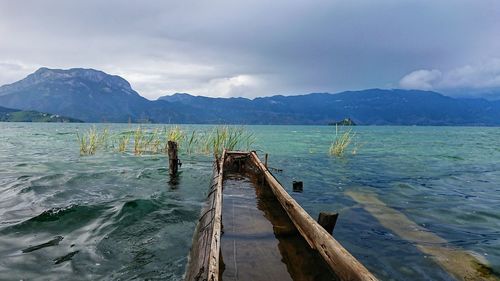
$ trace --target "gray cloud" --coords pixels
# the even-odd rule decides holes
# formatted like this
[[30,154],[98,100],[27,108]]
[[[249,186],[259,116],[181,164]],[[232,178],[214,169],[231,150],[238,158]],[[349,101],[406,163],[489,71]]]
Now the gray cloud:
[[494,0],[476,1],[455,0],[441,1],[416,0],[412,1],[383,0],[339,1],[324,0],[314,1],[265,1],[261,0],[247,1],[163,1],[108,1],[20,0],[0,2],[0,84],[12,82],[23,77],[40,66],[63,68],[76,67],[92,67],[123,76],[143,95],[150,98],[173,92],[186,92],[214,96],[259,96],[275,94],[296,94],[317,91],[335,91],[364,88],[397,86],[400,78],[417,69],[438,69],[443,72],[500,56],[500,40],[497,34],[500,29],[500,3]]

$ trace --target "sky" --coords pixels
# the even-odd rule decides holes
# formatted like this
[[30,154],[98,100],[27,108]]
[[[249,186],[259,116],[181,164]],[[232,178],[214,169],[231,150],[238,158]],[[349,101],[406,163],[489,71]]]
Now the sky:
[[124,77],[142,95],[150,99],[179,92],[218,97],[240,96],[245,97],[304,94],[314,92],[334,92],[372,88],[398,88],[432,90],[453,96],[500,98],[500,0],[420,0],[416,1],[396,0],[357,0],[345,1],[325,0],[221,1],[183,0],[179,1],[159,0],[150,1],[84,0],[0,0],[0,85],[11,83],[23,78],[40,67],[59,68],[93,68]]

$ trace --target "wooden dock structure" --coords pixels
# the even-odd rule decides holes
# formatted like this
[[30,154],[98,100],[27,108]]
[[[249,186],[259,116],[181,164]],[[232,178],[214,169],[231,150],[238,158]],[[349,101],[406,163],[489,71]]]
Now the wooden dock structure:
[[322,226],[307,213],[286,191],[268,169],[266,164],[262,163],[255,151],[248,152],[234,151],[224,151],[214,165],[214,175],[208,195],[206,206],[203,210],[196,229],[185,275],[186,281],[251,280],[347,280],[372,281],[377,279],[329,233],[336,223],[337,214],[325,213],[321,216]]

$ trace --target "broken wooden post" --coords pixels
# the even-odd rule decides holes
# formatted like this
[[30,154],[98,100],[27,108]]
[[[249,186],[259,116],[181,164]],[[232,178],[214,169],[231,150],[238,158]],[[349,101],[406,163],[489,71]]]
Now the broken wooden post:
[[268,155],[266,152],[265,157],[265,164],[264,165],[267,170],[268,166]]
[[318,219],[318,222],[328,233],[333,234],[333,230],[336,224],[336,222],[338,218],[339,213],[325,212],[320,212]]
[[293,192],[303,192],[303,182],[301,181],[293,181]]
[[168,141],[168,147],[169,167],[169,172],[170,176],[174,176],[177,174],[178,170],[178,166],[179,162],[177,154],[177,143],[173,141]]

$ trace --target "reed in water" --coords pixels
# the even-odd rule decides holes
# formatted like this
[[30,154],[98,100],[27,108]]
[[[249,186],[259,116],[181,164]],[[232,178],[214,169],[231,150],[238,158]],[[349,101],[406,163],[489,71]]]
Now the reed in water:
[[177,125],[171,127],[157,128],[150,130],[145,129],[140,126],[133,131],[128,131],[110,135],[109,130],[105,129],[100,133],[94,126],[82,135],[77,134],[81,155],[94,155],[98,149],[105,149],[111,146],[117,151],[121,153],[127,152],[129,145],[132,145],[132,151],[135,155],[167,153],[168,147],[168,141],[173,141],[177,143],[179,148],[179,153],[185,153],[189,155],[194,153],[205,154],[212,154],[217,157],[221,155],[223,150],[249,149],[253,144],[255,140],[253,133],[247,131],[244,127],[228,126],[217,126],[207,130],[199,132],[195,130],[187,132]]
[[78,139],[80,155],[94,155],[99,147],[108,148],[109,129],[103,129],[101,133],[93,126],[81,135],[77,131],[77,139]]
[[350,146],[355,146],[352,151],[352,155],[357,153],[358,145],[354,143],[355,138],[357,134],[350,128],[346,130],[340,130],[336,124],[335,129],[335,135],[333,140],[330,146],[329,151],[330,155],[338,157],[344,156]]

